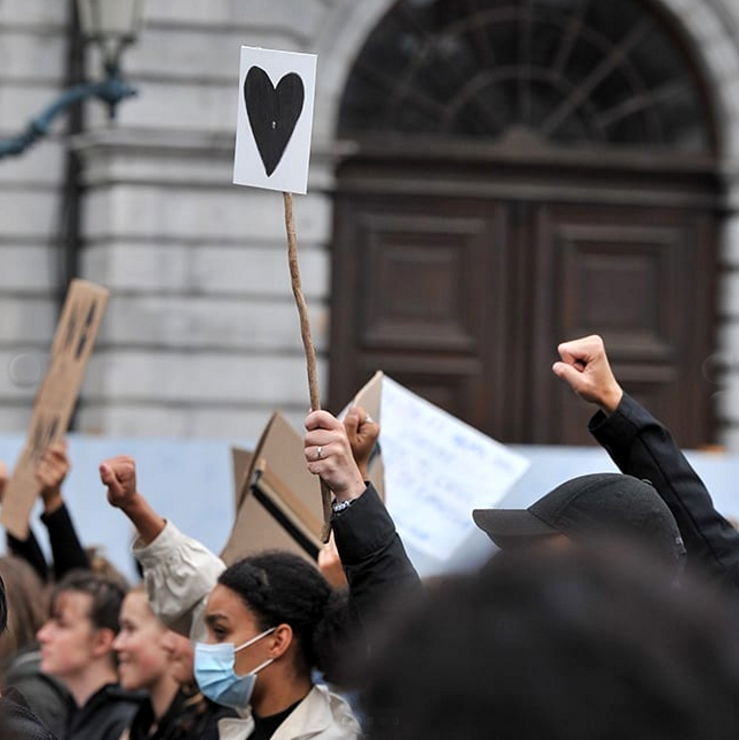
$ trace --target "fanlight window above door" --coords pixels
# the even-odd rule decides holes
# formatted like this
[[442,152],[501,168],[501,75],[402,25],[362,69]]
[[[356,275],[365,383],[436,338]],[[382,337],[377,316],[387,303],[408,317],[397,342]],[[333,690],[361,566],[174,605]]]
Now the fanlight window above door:
[[516,131],[555,146],[627,147],[697,154],[713,154],[716,148],[710,117],[710,102],[701,87],[686,49],[663,18],[638,0],[401,0],[387,13],[365,43],[350,74],[341,105],[339,135],[347,139],[386,134],[500,140]]

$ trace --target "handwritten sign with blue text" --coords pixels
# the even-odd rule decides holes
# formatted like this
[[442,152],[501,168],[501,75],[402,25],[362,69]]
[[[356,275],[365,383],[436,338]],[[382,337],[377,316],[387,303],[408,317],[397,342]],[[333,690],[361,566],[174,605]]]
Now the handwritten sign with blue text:
[[439,560],[445,560],[457,549],[475,528],[470,512],[477,508],[490,508],[499,502],[530,466],[527,460],[489,437],[413,393],[385,375],[382,382],[382,420],[380,438],[385,468],[386,501],[403,541]]

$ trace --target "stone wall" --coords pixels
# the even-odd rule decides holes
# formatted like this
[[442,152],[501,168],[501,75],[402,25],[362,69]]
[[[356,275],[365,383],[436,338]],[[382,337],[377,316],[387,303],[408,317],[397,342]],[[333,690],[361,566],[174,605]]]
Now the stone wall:
[[[116,434],[167,434],[208,436],[258,436],[273,409],[279,408],[300,424],[308,406],[307,378],[298,322],[289,280],[282,195],[231,185],[240,46],[244,44],[309,51],[329,8],[318,0],[301,2],[298,25],[291,2],[216,2],[151,0],[147,5],[147,24],[139,45],[127,54],[125,65],[141,91],[141,99],[122,106],[118,131],[110,131],[99,118],[94,131],[74,141],[85,162],[85,181],[83,271],[87,278],[109,285],[114,291],[100,345],[91,367],[80,419],[82,428]],[[331,216],[329,196],[320,185],[320,164],[315,164],[309,196],[295,198],[303,286],[312,311],[313,331],[321,356],[319,372],[325,388],[327,368],[323,356],[327,332],[328,262]]]
[[[319,75],[309,196],[295,198],[304,288],[310,303],[322,385],[327,388],[332,175],[339,152],[334,137],[338,106],[349,69],[367,35],[391,4],[389,0],[188,0],[146,0],[146,26],[139,43],[125,54],[124,67],[140,91],[140,98],[122,103],[116,127],[110,129],[101,105],[87,104],[88,131],[69,142],[58,134],[18,160],[0,166],[0,207],[5,216],[0,227],[0,365],[8,367],[17,354],[46,352],[57,308],[58,248],[65,145],[73,146],[84,162],[81,276],[111,286],[113,296],[85,387],[77,424],[81,431],[115,434],[161,434],[252,437],[259,433],[272,409],[280,407],[298,424],[309,406],[304,359],[289,281],[281,195],[232,186],[231,179],[240,44],[319,53]],[[728,214],[723,242],[717,354],[738,357],[732,368],[715,375],[719,391],[739,384],[739,158],[739,54],[736,41],[739,6],[734,0],[664,0],[663,4],[704,52],[701,65],[715,95],[725,163]],[[65,3],[60,0],[0,0],[0,126],[4,133],[15,130],[52,97],[62,84],[67,48]],[[24,428],[33,388],[19,386],[5,373],[0,374],[1,431]],[[718,397],[721,441],[739,450],[739,401],[732,392]],[[97,74],[97,59],[91,54],[90,75]]]
[[[58,236],[63,215],[61,194],[65,165],[64,121],[54,126],[54,133],[24,157],[0,161],[0,363],[0,431],[18,431],[26,427],[35,390],[34,380],[40,370],[50,342],[57,313],[58,277],[61,257]],[[0,135],[4,137],[19,133],[33,116],[55,98],[64,85],[67,49],[67,11],[65,3],[45,0],[3,0],[0,4]]]

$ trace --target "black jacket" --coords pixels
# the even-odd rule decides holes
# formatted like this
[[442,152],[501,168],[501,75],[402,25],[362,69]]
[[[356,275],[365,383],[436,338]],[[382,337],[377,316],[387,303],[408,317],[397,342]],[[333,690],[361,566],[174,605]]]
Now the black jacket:
[[666,428],[630,396],[625,393],[616,411],[609,416],[598,411],[590,421],[589,430],[606,450],[622,472],[651,482],[672,512],[683,537],[690,567],[708,574],[735,595],[739,595],[739,534],[726,519],[715,510],[712,500],[703,482],[688,462]]
[[55,736],[51,733],[41,721],[28,707],[20,696],[12,690],[0,698],[0,740],[56,740]]
[[234,710],[212,703],[196,690],[187,691],[181,690],[176,695],[167,711],[157,724],[157,729],[153,734],[149,734],[155,719],[153,709],[149,700],[143,702],[134,718],[129,731],[129,740],[219,740],[217,722],[222,718],[239,716]]
[[358,619],[365,629],[372,627],[373,623],[382,622],[397,610],[397,599],[413,597],[421,593],[422,588],[418,574],[408,557],[391,517],[373,486],[369,483],[364,493],[347,508],[331,517],[337,547],[350,588],[350,601]]
[[138,709],[145,697],[145,694],[126,691],[117,684],[107,684],[90,697],[83,707],[75,707],[70,711],[64,731],[58,733],[61,740],[119,740],[124,730],[129,727]]
[[[89,561],[86,553],[80,542],[66,504],[62,503],[60,507],[49,514],[41,514],[41,519],[48,531],[53,561],[53,576],[58,581],[69,571],[75,569],[90,569]],[[9,533],[6,533],[8,548],[13,554],[24,559],[33,567],[44,582],[50,581],[49,567],[33,531],[29,530],[26,540],[19,540]]]
[[12,661],[3,672],[3,693],[7,689],[15,689],[20,693],[30,709],[40,718],[43,723],[53,731],[58,732],[63,731],[70,708],[73,704],[70,694],[58,680],[40,670],[40,652],[36,645],[32,645],[15,655]]

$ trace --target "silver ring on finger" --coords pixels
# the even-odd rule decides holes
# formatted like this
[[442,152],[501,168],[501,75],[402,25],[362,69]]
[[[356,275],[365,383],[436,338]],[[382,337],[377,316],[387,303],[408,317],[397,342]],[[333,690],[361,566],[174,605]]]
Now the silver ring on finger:
[[316,459],[322,459],[323,457],[323,449],[322,445],[317,447],[316,455]]

